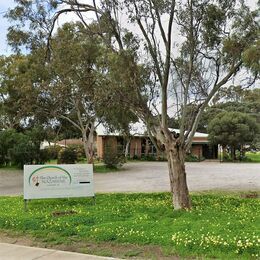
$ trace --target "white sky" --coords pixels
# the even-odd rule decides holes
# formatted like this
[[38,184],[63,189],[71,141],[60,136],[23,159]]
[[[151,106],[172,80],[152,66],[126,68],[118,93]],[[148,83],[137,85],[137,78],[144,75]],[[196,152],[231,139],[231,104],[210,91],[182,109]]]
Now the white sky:
[[[14,0],[0,0],[0,55],[9,55],[11,52],[11,48],[7,45],[6,36],[7,30],[10,25],[10,24],[7,19],[6,20],[3,16],[5,13],[9,8],[13,8],[15,5]],[[64,22],[68,22],[74,20],[74,21],[77,19],[75,15],[71,13],[69,14],[63,14],[59,20],[58,25],[62,25]],[[246,0],[246,1],[252,8],[252,9],[256,8],[257,4],[257,0]],[[86,0],[81,0],[80,2],[90,3],[93,1]]]

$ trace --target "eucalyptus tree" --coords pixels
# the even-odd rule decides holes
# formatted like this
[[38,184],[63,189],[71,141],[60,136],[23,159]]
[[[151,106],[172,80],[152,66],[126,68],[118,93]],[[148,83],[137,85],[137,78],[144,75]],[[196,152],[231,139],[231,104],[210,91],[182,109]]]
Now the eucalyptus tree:
[[[110,86],[141,120],[145,122],[149,135],[159,150],[164,150],[167,156],[173,204],[175,209],[189,209],[191,205],[186,178],[185,163],[185,154],[190,148],[192,141],[203,111],[217,92],[235,76],[242,72],[241,68],[245,67],[252,72],[252,77],[248,78],[249,84],[258,77],[259,69],[257,58],[259,54],[259,26],[257,22],[258,10],[252,10],[241,0],[186,0],[182,1],[156,0],[127,0],[117,1],[113,0],[93,1],[66,0],[54,1],[30,1],[16,0],[18,6],[9,12],[9,18],[22,22],[28,21],[30,27],[35,29],[34,38],[40,37],[45,33],[48,49],[51,49],[51,36],[58,20],[64,13],[74,12],[86,28],[91,30],[87,18],[95,19],[96,23],[95,31],[106,45],[112,49],[111,62],[106,63],[108,70],[104,70],[110,78]],[[30,35],[24,33],[19,27],[10,29],[9,40],[16,38],[10,36],[25,36],[19,43],[32,43]],[[171,132],[168,126],[168,118],[176,113],[180,119],[180,133]],[[144,80],[143,71],[149,71],[149,77]],[[47,13],[55,13],[52,18],[48,19]],[[194,107],[193,113],[189,113],[190,106]]]
[[[68,23],[59,28],[52,41],[52,55],[48,65],[51,76],[49,81],[42,88],[42,97],[47,100],[46,112],[59,119],[67,120],[75,129],[81,133],[86,157],[88,162],[92,163],[94,155],[94,134],[96,126],[100,123],[102,116],[98,111],[99,104],[96,97],[96,88],[100,85],[99,74],[99,59],[102,52],[102,47],[96,36],[87,32],[80,23]],[[48,103],[54,108],[51,112],[48,107]]]
[[35,67],[30,57],[25,55],[13,55],[6,57],[0,57],[0,128],[5,129],[19,129],[28,124],[29,119],[36,119],[36,110],[35,101],[37,96],[39,92],[37,86],[38,78],[40,71],[35,70]]

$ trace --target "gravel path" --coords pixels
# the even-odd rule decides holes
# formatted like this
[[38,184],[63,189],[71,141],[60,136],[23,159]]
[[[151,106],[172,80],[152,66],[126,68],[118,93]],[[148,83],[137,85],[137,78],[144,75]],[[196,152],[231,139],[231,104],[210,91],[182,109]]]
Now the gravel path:
[[[242,190],[249,191],[247,190],[260,191],[260,163],[230,163],[208,162],[202,162],[200,163],[187,163],[186,167],[188,184],[190,191],[221,190],[241,191]],[[95,192],[144,192],[165,191],[169,191],[169,180],[166,162],[138,162],[136,163],[129,163],[125,165],[123,171],[104,174],[94,174],[95,188]],[[23,193],[23,172],[18,170],[6,170],[0,169],[0,196],[5,195],[19,195]]]

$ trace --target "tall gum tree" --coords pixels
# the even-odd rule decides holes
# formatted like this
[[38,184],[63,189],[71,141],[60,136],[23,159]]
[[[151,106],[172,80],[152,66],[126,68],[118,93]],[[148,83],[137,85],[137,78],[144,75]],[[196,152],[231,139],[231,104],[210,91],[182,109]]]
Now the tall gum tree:
[[46,111],[52,116],[66,120],[78,130],[81,134],[86,157],[89,163],[93,163],[94,153],[94,133],[96,128],[100,121],[99,105],[95,96],[99,82],[98,75],[98,59],[102,52],[102,48],[96,37],[88,33],[80,23],[67,23],[59,28],[52,40],[52,55],[48,64],[51,76],[49,82],[44,82],[45,88],[42,88],[42,95],[54,109],[51,112],[47,106]]
[[[121,93],[122,101],[128,102],[131,109],[136,115],[146,123],[148,133],[158,149],[164,150],[167,156],[171,188],[174,209],[189,209],[191,205],[186,178],[185,163],[185,153],[190,150],[191,143],[203,111],[217,92],[234,77],[238,79],[244,65],[253,72],[252,80],[257,79],[259,71],[258,61],[254,58],[259,51],[257,39],[259,38],[259,26],[257,22],[258,10],[252,10],[246,6],[244,1],[226,0],[185,0],[181,1],[173,0],[127,0],[117,1],[111,0],[95,1],[63,0],[57,1],[53,0],[48,2],[16,0],[18,6],[9,13],[9,18],[22,22],[29,21],[32,28],[39,28],[33,38],[38,39],[44,35],[47,39],[47,47],[51,48],[51,37],[57,21],[63,14],[72,12],[76,14],[85,27],[90,28],[86,19],[89,13],[93,13],[92,18],[96,20],[97,25],[95,33],[99,35],[107,46],[112,49],[117,56],[116,61],[125,65],[114,70],[108,67],[108,74],[111,78],[111,87]],[[17,26],[10,29],[9,40],[16,39],[22,36],[24,40],[19,43],[31,43],[30,37]],[[176,133],[168,129],[168,117],[177,116],[180,120],[180,132]],[[146,84],[142,83],[141,63],[150,68],[150,77]],[[54,14],[52,18],[46,22],[47,13]],[[138,42],[138,49],[132,49],[134,42]],[[192,104],[193,113],[188,112]],[[36,7],[41,12],[34,12]]]

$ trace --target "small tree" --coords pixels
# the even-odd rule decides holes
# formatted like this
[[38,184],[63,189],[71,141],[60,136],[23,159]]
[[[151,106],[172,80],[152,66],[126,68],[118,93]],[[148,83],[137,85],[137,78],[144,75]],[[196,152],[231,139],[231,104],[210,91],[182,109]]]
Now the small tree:
[[105,146],[104,155],[104,162],[107,168],[111,168],[111,169],[120,167],[121,166],[122,166],[125,161],[124,152],[123,154],[123,149],[121,149],[118,147],[114,147],[107,145]]
[[259,132],[259,128],[257,124],[255,119],[244,113],[236,112],[222,112],[215,117],[210,123],[208,127],[209,139],[211,143],[216,144],[220,144],[225,147],[230,146],[232,159],[235,160],[235,153],[236,149],[241,149],[243,145],[252,143]]

